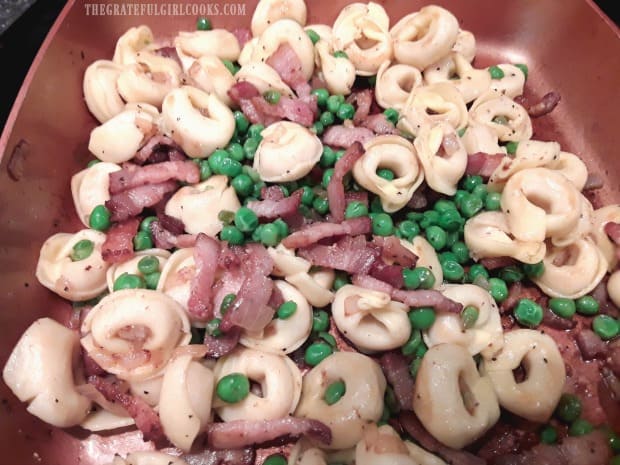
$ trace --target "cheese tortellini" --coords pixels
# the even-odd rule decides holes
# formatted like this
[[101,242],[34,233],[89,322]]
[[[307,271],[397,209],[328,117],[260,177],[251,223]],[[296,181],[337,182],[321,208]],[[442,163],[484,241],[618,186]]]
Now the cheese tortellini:
[[322,151],[321,141],[308,129],[296,123],[287,121],[283,121],[272,124],[261,132],[262,138],[254,157],[254,168],[259,174],[263,181],[272,182],[286,182],[298,180],[308,174],[321,157]]
[[460,449],[479,438],[496,423],[500,415],[498,400],[489,377],[480,375],[472,357],[457,344],[440,344],[430,348],[423,358],[416,377],[413,398],[413,409],[423,425],[437,440],[451,448]]
[[[106,237],[104,233],[89,229],[85,229],[74,234],[64,233],[58,233],[47,239],[41,248],[35,274],[41,284],[62,297],[74,301],[84,301],[99,296],[106,288],[106,273],[109,267],[109,263],[105,262],[101,254],[101,249]],[[92,246],[92,251],[87,257],[73,261],[72,254],[75,245],[82,241],[89,241]]]
[[409,338],[411,332],[407,314],[409,309],[406,305],[399,302],[392,301],[389,295],[382,292],[365,289],[361,287],[352,285],[345,285],[337,291],[331,307],[334,321],[340,332],[356,346],[361,351],[370,351],[389,350],[402,346]]
[[150,28],[145,25],[141,25],[129,29],[118,38],[113,55],[113,62],[122,65],[129,65],[135,63],[137,54],[141,51],[148,48],[154,41],[154,36]]
[[27,410],[47,423],[60,427],[74,426],[82,421],[90,411],[91,402],[76,390],[76,383],[80,381],[74,377],[74,367],[76,367],[79,353],[79,342],[77,333],[49,318],[42,318],[35,321],[21,337],[8,359],[3,371],[3,379],[20,401],[29,403]]
[[192,66],[193,62],[201,57],[209,55],[214,55],[222,59],[233,61],[237,60],[241,52],[238,40],[232,33],[224,29],[215,29],[207,31],[195,31],[189,32],[183,31],[178,34],[174,41],[177,53],[186,72]]
[[459,314],[449,313],[443,313],[437,314],[436,319],[432,326],[423,333],[424,340],[428,347],[432,347],[446,343],[455,344],[465,348],[469,354],[474,355],[479,353],[486,354],[494,354],[503,347],[503,332],[498,307],[494,300],[487,291],[475,285],[469,284],[449,284],[444,286],[443,294],[450,299],[463,305],[463,307],[472,306],[478,309],[478,317],[473,326],[467,329],[463,328],[461,319]]
[[[362,437],[365,429],[369,424],[378,421],[383,411],[383,398],[386,387],[386,380],[378,364],[367,356],[354,352],[340,351],[327,357],[304,376],[302,394],[296,412],[296,416],[316,419],[328,425],[332,432],[332,441],[328,449],[344,449],[355,446]],[[330,384],[337,381],[343,381],[347,390],[338,402],[328,406],[324,399],[324,392]]]
[[306,25],[307,14],[307,8],[304,0],[260,0],[257,5],[252,17],[251,24],[252,36],[259,36],[273,23],[281,19],[290,19],[295,21],[302,26]]
[[191,292],[191,284],[195,271],[195,262],[193,256],[194,248],[180,248],[172,253],[168,258],[162,268],[157,287],[157,291],[161,292],[169,296],[179,304],[186,310]]
[[298,367],[288,357],[246,348],[238,348],[217,361],[214,371],[218,381],[225,376],[234,373],[241,373],[251,380],[260,385],[260,395],[251,392],[242,400],[233,404],[229,404],[216,398],[214,404],[219,416],[225,421],[244,420],[263,420],[283,418],[293,413],[298,404],[302,389],[302,377]]
[[510,98],[495,91],[490,90],[479,97],[475,100],[469,112],[470,124],[480,124],[485,125],[495,132],[499,139],[504,142],[513,141],[520,141],[529,139],[534,135],[530,118],[524,107],[514,101]]
[[320,69],[328,90],[333,94],[340,95],[349,95],[355,82],[356,74],[356,70],[354,64],[350,61],[348,57],[335,57],[327,40],[319,40],[315,47],[316,51],[316,59],[317,65]]
[[121,167],[113,163],[99,162],[79,172],[72,177],[71,182],[71,188],[75,209],[80,220],[84,225],[88,227],[90,214],[95,207],[103,204],[110,199],[109,186],[109,174],[121,170]]
[[223,175],[216,175],[199,184],[191,186],[185,186],[176,191],[168,201],[165,208],[166,214],[179,219],[184,223],[186,231],[191,234],[197,234],[201,232],[213,237],[217,235],[223,227],[222,221],[217,217],[222,210],[236,212],[241,206],[233,187],[228,185],[228,178]]
[[89,65],[85,72],[83,82],[83,91],[86,103],[89,110],[100,123],[104,123],[124,110],[125,103],[120,95],[116,84],[122,70],[122,66],[111,61],[105,60],[98,60]]
[[466,103],[470,103],[488,90],[491,85],[491,76],[487,70],[474,69],[467,59],[458,53],[452,53],[436,63],[431,64],[424,72],[424,79],[429,84],[448,81],[455,86],[462,96]]
[[404,107],[412,90],[422,85],[423,81],[421,72],[416,68],[412,66],[401,64],[396,64],[392,65],[389,61],[385,61],[378,69],[375,90],[375,97],[379,105],[384,108],[393,108],[399,110]]
[[171,298],[159,292],[144,289],[138,290],[128,289],[115,292],[103,298],[87,315],[82,324],[81,331],[83,335],[81,343],[87,354],[104,369],[124,380],[144,380],[161,372],[177,347],[187,345],[191,338],[189,321],[182,308]]
[[[385,211],[391,213],[402,209],[409,201],[424,179],[424,175],[414,151],[412,144],[401,136],[386,135],[375,137],[365,144],[365,152],[355,164],[353,170],[353,175],[357,183],[380,197],[382,206]],[[387,180],[377,175],[377,170],[381,168],[389,168],[395,175],[394,180]]]
[[[542,423],[547,422],[553,413],[563,391],[566,372],[563,359],[554,340],[549,336],[538,331],[527,329],[518,329],[506,333],[504,337],[504,345],[502,351],[492,357],[484,357],[484,362],[482,370],[491,380],[501,406],[514,413],[531,421]],[[521,382],[516,383],[513,371],[522,365],[526,373],[526,378]]]
[[614,270],[618,262],[618,257],[616,253],[616,244],[610,239],[605,231],[605,225],[610,222],[616,223],[620,223],[620,205],[616,204],[604,206],[598,209],[594,210],[592,219],[593,223],[592,232],[592,237],[596,244],[608,263],[608,272]]
[[262,94],[269,91],[276,91],[285,96],[292,97],[294,94],[288,85],[284,82],[275,69],[265,63],[259,62],[251,61],[242,65],[239,71],[235,74],[234,78],[236,82],[241,82],[245,81],[250,83],[255,86],[258,91]]
[[224,64],[220,58],[215,55],[205,55],[194,61],[188,71],[188,75],[194,85],[205,92],[215,94],[225,105],[232,106],[232,101],[228,95],[228,91],[235,83],[235,79],[232,74]]
[[161,271],[170,255],[171,255],[169,251],[162,249],[148,249],[146,250],[135,252],[135,256],[125,262],[113,264],[107,271],[106,278],[109,292],[113,292],[114,288],[114,283],[119,277],[125,273],[128,273],[134,275],[143,276],[138,267],[139,262],[146,257],[154,257],[159,263],[159,269],[156,271]]

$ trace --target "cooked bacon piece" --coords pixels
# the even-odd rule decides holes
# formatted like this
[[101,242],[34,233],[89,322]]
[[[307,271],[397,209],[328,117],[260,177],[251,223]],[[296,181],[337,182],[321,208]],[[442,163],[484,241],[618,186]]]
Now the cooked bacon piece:
[[608,464],[611,457],[611,451],[607,443],[608,441],[605,433],[601,431],[596,431],[584,436],[573,437],[569,436],[563,439],[559,444],[555,445],[540,444],[535,446],[531,450],[515,454],[506,455],[495,459],[493,463],[495,465],[604,465]]
[[609,222],[605,224],[604,229],[605,232],[609,237],[616,245],[620,245],[620,223],[613,222]]
[[295,91],[298,96],[310,95],[311,89],[310,85],[306,80],[303,74],[301,61],[298,56],[288,42],[284,42],[278,48],[267,60],[266,64],[272,67],[278,74],[283,81]]
[[158,220],[163,228],[169,231],[174,234],[178,235],[183,234],[185,230],[185,226],[183,222],[179,219],[168,215],[164,213],[160,213],[158,216]]
[[462,304],[453,301],[445,296],[440,292],[436,290],[403,290],[395,289],[392,293],[392,298],[405,304],[411,307],[433,307],[437,312],[456,313],[460,313],[463,307]]
[[249,244],[244,247],[245,255],[241,263],[241,268],[244,275],[244,281],[232,304],[222,319],[220,326],[221,330],[225,332],[234,327],[240,327],[251,332],[256,332],[261,330],[273,319],[274,309],[268,306],[273,288],[273,282],[268,276],[273,268],[273,261],[263,246],[259,244]]
[[166,194],[175,191],[178,187],[176,182],[171,181],[155,184],[149,184],[133,188],[111,196],[110,200],[106,201],[105,205],[111,213],[111,220],[114,222],[124,221],[141,213],[144,208],[151,207],[155,205],[163,199]]
[[386,116],[382,113],[378,113],[369,116],[360,122],[359,126],[366,128],[372,131],[378,135],[383,135],[398,134],[398,130],[397,130],[392,122],[388,120]]
[[429,203],[428,195],[424,192],[423,188],[419,188],[419,189],[415,191],[412,197],[407,204],[410,209],[418,211],[425,209]]
[[231,31],[234,36],[236,37],[240,47],[242,49],[245,44],[252,39],[252,34],[250,30],[246,28],[236,28]]
[[290,195],[279,200],[273,200],[267,199],[259,201],[254,201],[248,202],[247,207],[253,211],[261,219],[272,220],[278,218],[284,218],[289,217],[297,213],[298,208],[301,203],[301,199],[303,192],[301,188]]
[[277,185],[273,185],[268,187],[263,187],[261,190],[261,198],[264,200],[273,200],[275,201],[284,199],[285,197],[283,190]]
[[361,158],[364,153],[363,147],[359,142],[355,142],[349,147],[341,158],[336,162],[332,176],[327,187],[327,192],[330,211],[333,221],[339,223],[343,221],[346,206],[345,191],[343,182],[344,178],[353,168],[356,162]]
[[207,440],[209,446],[218,449],[237,449],[252,445],[262,444],[283,437],[297,437],[303,435],[313,440],[327,445],[331,444],[332,436],[331,431],[328,426],[317,420],[304,418],[288,417],[283,419],[265,420],[238,420],[220,423],[211,423],[207,428]]
[[367,289],[385,293],[391,295],[394,289],[390,284],[386,282],[373,277],[369,275],[361,274],[354,274],[352,278],[352,283],[357,286]]
[[620,339],[615,339],[608,344],[608,350],[609,354],[606,361],[606,364],[612,371],[616,376],[620,376]]
[[213,336],[206,334],[203,342],[206,347],[206,357],[219,358],[231,352],[237,345],[241,335],[241,328],[234,327],[218,336]]
[[363,127],[349,127],[342,125],[335,125],[328,128],[324,133],[322,138],[323,144],[336,147],[346,148],[350,147],[353,143],[358,142],[364,144],[375,136],[371,130]]
[[368,207],[369,203],[368,197],[368,193],[365,191],[345,191],[345,201],[347,205],[352,202],[360,202]]
[[142,399],[136,396],[131,395],[121,388],[119,381],[116,377],[111,376],[105,378],[97,376],[88,376],[88,383],[93,385],[109,402],[117,403],[123,407],[134,420],[137,427],[143,434],[144,441],[158,440],[164,438],[164,433],[157,413]]
[[413,400],[414,380],[411,375],[409,369],[409,363],[406,357],[399,352],[394,351],[384,353],[380,358],[379,362],[383,372],[387,380],[393,389],[401,410],[411,410],[413,405]]
[[373,89],[362,89],[364,90],[357,91],[351,94],[346,100],[347,103],[354,104],[356,109],[353,119],[354,125],[360,125],[369,115],[372,106],[373,98]]
[[269,103],[262,97],[256,97],[251,99],[251,103],[255,108],[261,120],[262,124],[268,125],[280,120],[285,119],[299,124],[306,127],[311,127],[314,121],[315,113],[313,107],[308,101],[297,98],[292,98],[285,96],[281,96],[277,104],[273,104]]
[[348,235],[353,236],[370,233],[372,229],[372,224],[370,218],[366,217],[357,218],[346,220],[338,224],[333,223],[321,222],[314,223],[286,237],[282,242],[285,247],[293,249],[308,246],[314,244],[323,239],[339,236]]
[[400,414],[398,418],[401,426],[410,436],[424,448],[430,452],[438,455],[443,458],[446,462],[452,465],[486,465],[486,461],[466,451],[452,449],[442,444],[429,434],[412,411],[405,411]]
[[601,379],[598,385],[598,390],[597,392],[602,408],[606,415],[608,425],[618,434],[620,434],[620,381],[615,373],[607,367],[603,367],[601,370]]
[[220,249],[219,243],[214,239],[202,233],[198,234],[193,252],[193,256],[195,264],[195,272],[191,284],[191,290],[188,302],[188,311],[191,316],[200,321],[210,321],[213,317],[213,287]]
[[188,234],[182,234],[176,235],[163,227],[160,221],[153,221],[150,225],[150,229],[156,248],[171,249],[176,247],[181,248],[193,247],[196,240],[196,235]]
[[511,257],[503,256],[505,257],[489,257],[480,259],[479,263],[489,270],[493,270],[504,267],[517,265],[518,261]]
[[510,454],[518,453],[524,450],[529,450],[535,445],[539,443],[539,425],[512,415],[505,411],[499,421],[478,440],[473,445],[472,451],[476,450],[476,455],[492,463],[495,458]]
[[205,449],[200,452],[191,454],[184,454],[181,458],[189,465],[254,465],[255,463],[256,456],[254,448],[244,448],[246,449],[213,450]]
[[136,217],[119,223],[113,224],[106,234],[106,239],[102,246],[102,257],[104,261],[111,263],[118,263],[123,262],[134,256],[133,239],[137,232],[140,221]]
[[314,265],[345,271],[352,273],[360,273],[365,274],[370,272],[375,262],[379,259],[380,251],[374,247],[370,247],[363,236],[351,237],[353,236],[346,236],[330,246],[317,244],[304,248],[298,250],[298,256],[307,259]]
[[99,366],[95,360],[89,356],[85,349],[82,348],[81,351],[82,358],[84,371],[84,375],[87,377],[92,376],[105,376],[107,373],[103,368]]
[[403,266],[397,265],[388,265],[380,259],[374,262],[369,274],[373,277],[389,284],[398,290],[404,286],[403,270]]
[[181,68],[182,64],[176,48],[172,46],[164,46],[154,50],[154,53],[165,58],[170,58],[176,61]]
[[388,262],[396,263],[404,267],[414,267],[418,258],[414,253],[402,245],[401,241],[395,236],[389,236],[385,237],[381,236],[373,236],[373,243],[382,248],[382,258]]
[[109,190],[112,195],[137,187],[149,184],[158,184],[166,181],[173,180],[190,183],[197,183],[200,179],[200,170],[198,165],[190,161],[169,161],[141,167],[133,164],[127,164],[119,171],[113,172],[109,174]]
[[598,173],[588,173],[586,181],[583,188],[584,191],[589,191],[601,189],[604,185],[604,181]]
[[543,306],[543,318],[542,322],[546,325],[553,328],[558,329],[566,330],[574,328],[576,326],[576,322],[571,319],[562,318],[551,311],[547,306]]
[[471,175],[479,175],[486,179],[490,177],[498,167],[506,155],[502,153],[490,154],[482,152],[477,152],[472,154],[468,155],[467,159],[466,174]]
[[229,96],[234,102],[239,103],[243,100],[249,100],[254,97],[257,97],[261,95],[258,89],[254,85],[247,81],[240,81],[233,85],[227,92]]
[[182,152],[181,148],[170,138],[164,135],[158,134],[151,137],[141,149],[139,150],[131,161],[136,164],[141,165],[145,163],[156,163],[166,161],[182,160],[187,158]]
[[[542,303],[543,295],[538,289],[532,286],[524,286],[519,280],[510,286],[507,298],[500,305],[500,312],[503,314],[512,311],[521,299],[526,298],[534,301],[538,303]],[[541,306],[546,307],[546,304]]]
[[583,360],[592,360],[596,358],[604,359],[607,356],[608,348],[607,344],[597,335],[591,330],[583,327],[576,335],[576,341],[582,356]]
[[515,101],[525,107],[530,117],[538,117],[543,116],[551,112],[561,100],[561,96],[558,92],[551,91],[544,95],[538,103],[530,104],[528,99],[522,96],[515,97]]
[[620,311],[610,299],[607,291],[607,287],[608,277],[606,277],[602,280],[601,280],[593,290],[591,294],[594,299],[599,303],[599,310],[601,314],[605,314],[616,318],[620,318]]

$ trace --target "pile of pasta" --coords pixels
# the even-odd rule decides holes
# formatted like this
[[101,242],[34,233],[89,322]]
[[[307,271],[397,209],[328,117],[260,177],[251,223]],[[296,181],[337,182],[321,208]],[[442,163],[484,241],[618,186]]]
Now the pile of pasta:
[[[398,111],[397,131],[364,140],[364,153],[351,170],[354,182],[379,198],[385,213],[403,212],[423,185],[444,196],[454,196],[472,155],[480,153],[502,155],[487,184],[489,191],[501,193],[500,210],[479,212],[465,222],[463,234],[473,260],[508,256],[526,264],[544,263],[544,273],[531,279],[548,296],[575,299],[591,292],[609,271],[608,292],[616,306],[620,302],[616,247],[604,230],[608,222],[620,222],[620,206],[612,205],[595,210],[582,191],[589,173],[581,159],[553,142],[534,140],[529,112],[513,99],[523,94],[526,74],[514,64],[498,64],[502,78],[492,78],[489,70],[473,67],[476,46],[473,34],[460,29],[456,17],[440,6],[426,6],[391,25],[385,9],[375,2],[346,5],[333,24],[307,24],[306,4],[301,0],[260,0],[251,21],[251,38],[242,47],[234,34],[224,29],[178,33],[171,44],[158,43],[148,26],[133,27],[118,39],[112,60],[98,60],[88,67],[83,80],[86,106],[100,123],[90,134],[89,151],[101,161],[74,175],[71,186],[76,212],[86,229],[53,235],[42,245],[36,275],[41,284],[62,297],[77,303],[104,296],[83,314],[79,329],[70,329],[48,318],[37,320],[27,329],[4,367],[4,380],[32,414],[57,427],[80,425],[93,433],[132,425],[136,420],[120,405],[108,401],[87,382],[80,368],[82,352],[156,411],[167,440],[182,452],[188,452],[212,422],[276,420],[292,416],[317,420],[330,427],[332,440],[328,445],[302,437],[291,450],[288,464],[319,465],[337,462],[358,464],[445,464],[443,460],[402,437],[389,424],[376,425],[382,419],[387,380],[374,355],[401,348],[412,336],[408,305],[394,299],[389,292],[350,283],[334,290],[335,271],[317,267],[282,244],[266,248],[274,264],[271,278],[284,299],[297,305],[293,317],[273,319],[261,332],[243,332],[235,350],[218,359],[204,359],[200,343],[191,343],[193,329],[207,324],[187,311],[196,267],[194,247],[156,248],[134,252],[128,260],[113,264],[101,255],[106,233],[89,228],[90,212],[110,199],[110,174],[121,170],[154,134],[171,138],[190,159],[204,159],[229,143],[235,132],[234,103],[228,92],[233,85],[247,80],[262,93],[273,91],[295,97],[295,93],[265,61],[284,42],[298,55],[306,81],[318,75],[332,95],[352,94],[356,78],[376,75],[375,100],[380,107]],[[422,333],[427,349],[418,369],[410,408],[433,438],[449,448],[462,449],[480,438],[499,420],[501,408],[536,423],[548,422],[562,394],[566,368],[557,345],[549,335],[527,327],[504,332],[498,305],[486,289],[475,284],[447,283],[436,250],[422,235],[398,241],[436,278],[433,288],[460,305],[477,307],[479,314],[474,324],[464,330],[459,313],[438,313],[433,325]],[[252,166],[265,183],[300,181],[318,164],[325,145],[317,133],[298,123],[280,120],[264,129]],[[203,181],[178,188],[166,203],[165,213],[183,222],[186,234],[204,234],[216,238],[224,226],[221,211],[235,212],[243,205],[226,175],[214,175]],[[304,373],[291,357],[312,336],[314,308],[327,308],[337,330],[349,344]],[[160,276],[155,288],[114,290],[114,283],[122,274],[142,275],[137,263],[145,257],[156,257]],[[226,403],[214,393],[219,380],[237,372],[260,385],[261,394],[251,392],[240,402]],[[181,464],[185,461],[156,452],[136,452],[112,464]],[[347,391],[333,404],[325,403],[325,389],[335,381],[343,381]],[[86,259],[75,261],[70,257],[76,243],[90,240],[95,248]],[[523,364],[528,367],[527,381],[517,383],[512,372]],[[394,179],[377,176],[377,168],[391,168]],[[173,49],[179,60],[160,52],[165,45]],[[506,143],[518,143],[515,154],[507,154]],[[222,60],[239,63],[235,74]],[[305,31],[309,29],[319,36],[315,43]]]

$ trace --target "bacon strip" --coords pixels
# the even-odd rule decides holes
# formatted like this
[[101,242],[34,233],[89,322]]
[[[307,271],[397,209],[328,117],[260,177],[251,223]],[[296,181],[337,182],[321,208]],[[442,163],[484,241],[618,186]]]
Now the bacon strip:
[[219,358],[231,352],[237,345],[241,335],[241,328],[235,327],[218,336],[212,336],[206,333],[203,343],[206,348],[206,357]]
[[356,126],[361,124],[369,115],[371,108],[373,100],[373,93],[372,89],[365,89],[353,93],[347,98],[346,103],[355,104],[356,108],[355,115],[354,113],[353,121]]
[[219,243],[214,239],[202,233],[197,236],[193,254],[195,265],[195,273],[191,285],[191,291],[188,303],[188,311],[191,316],[201,321],[210,321],[213,317],[213,294],[212,290],[215,279],[220,249]]
[[362,145],[358,142],[356,142],[348,148],[345,153],[335,164],[334,171],[327,188],[327,192],[330,210],[333,220],[338,223],[343,221],[346,206],[345,191],[343,182],[344,178],[353,168],[356,162],[362,157],[365,152]]
[[335,125],[328,128],[324,133],[322,137],[323,144],[335,147],[347,148],[357,141],[363,144],[375,137],[374,133],[370,129],[363,127],[348,127],[341,125]]
[[121,389],[118,379],[115,377],[109,377],[89,376],[88,383],[93,385],[109,402],[120,404],[134,420],[137,427],[143,434],[144,441],[159,440],[164,438],[164,432],[157,413],[142,399],[136,396],[131,395]]
[[602,339],[591,330],[583,327],[576,335],[576,341],[583,359],[587,361],[597,358],[605,359],[608,351],[608,346]]
[[417,261],[418,257],[406,247],[402,245],[401,241],[396,236],[389,236],[385,237],[381,236],[373,236],[373,243],[382,248],[382,258],[388,262],[396,263],[404,267],[414,267]]
[[200,172],[199,167],[196,163],[189,161],[169,161],[141,167],[131,164],[126,164],[123,169],[109,174],[109,190],[111,195],[117,194],[123,191],[148,184],[158,184],[166,181],[173,180],[190,183],[197,183],[200,179]]
[[217,450],[206,449],[200,452],[193,454],[184,454],[181,458],[189,465],[254,465],[256,457],[255,450],[252,448],[247,448],[243,449]]
[[298,256],[307,259],[314,265],[345,271],[352,273],[369,273],[380,256],[380,251],[376,248],[370,247],[363,236],[352,237],[346,236],[330,246],[317,244],[310,247],[304,248],[298,250]]
[[413,405],[414,380],[410,373],[408,360],[401,353],[393,351],[384,353],[379,360],[382,370],[393,389],[401,410],[411,410]]
[[534,104],[529,104],[528,100],[522,96],[515,98],[516,102],[524,106],[531,117],[538,117],[543,116],[551,112],[557,105],[561,101],[561,96],[558,92],[551,91],[546,94],[542,97],[540,101]]
[[248,202],[247,207],[251,209],[260,219],[265,219],[270,220],[278,218],[285,218],[296,214],[299,206],[300,207],[303,190],[299,189],[291,194],[289,197],[284,197],[279,200],[266,199],[261,201],[254,201]]
[[323,222],[318,222],[305,227],[300,230],[295,232],[284,239],[282,243],[285,247],[293,249],[295,248],[306,247],[326,238],[347,235],[353,236],[370,233],[372,229],[372,224],[369,217],[361,217],[347,220],[338,224]]
[[360,122],[359,126],[368,129],[372,131],[378,135],[383,135],[398,134],[398,130],[397,130],[392,122],[388,120],[384,113],[378,113],[376,114],[370,115]]
[[247,420],[239,420],[221,423],[211,423],[207,428],[208,446],[218,449],[237,449],[252,445],[262,444],[285,436],[296,437],[303,435],[313,440],[327,445],[331,444],[332,436],[331,431],[328,426],[317,420],[304,418],[289,417],[280,419],[251,421]]
[[184,159],[185,157],[181,152],[181,148],[170,138],[160,134],[158,134],[151,137],[141,149],[136,154],[132,160],[135,163],[141,165],[148,161],[152,162],[170,160],[170,154],[175,153],[179,153]]
[[468,155],[467,159],[466,174],[471,175],[479,175],[486,179],[490,178],[491,176],[501,163],[506,156],[506,155],[502,153],[490,154],[482,152],[477,152],[472,154]]
[[150,225],[150,231],[156,247],[164,249],[171,249],[176,247],[181,248],[193,247],[196,240],[196,235],[188,234],[184,234],[176,235],[163,227],[160,221],[153,221]]
[[144,208],[151,207],[157,204],[164,198],[166,194],[175,191],[178,187],[176,182],[171,181],[161,183],[144,185],[137,187],[112,195],[110,200],[106,201],[105,205],[111,213],[111,220],[115,222],[122,221],[137,215],[141,213]]
[[302,63],[298,56],[288,42],[283,42],[278,48],[267,60],[266,64],[272,67],[286,84],[293,88],[298,96],[309,95],[311,88],[304,76],[302,70]]
[[133,239],[139,229],[140,219],[133,218],[119,223],[113,224],[106,234],[106,239],[102,246],[102,257],[104,261],[111,263],[121,263],[131,258],[134,254],[133,243]]

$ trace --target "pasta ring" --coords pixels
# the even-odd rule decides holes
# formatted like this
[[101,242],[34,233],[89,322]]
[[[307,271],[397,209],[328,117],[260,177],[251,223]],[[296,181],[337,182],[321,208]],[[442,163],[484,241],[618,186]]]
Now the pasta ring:
[[[354,446],[362,437],[364,430],[369,423],[378,421],[383,411],[383,398],[386,386],[386,380],[378,364],[368,357],[359,353],[342,351],[334,353],[326,358],[306,374],[303,379],[302,395],[295,413],[296,416],[316,419],[327,425],[332,430],[332,441],[327,449],[345,449]],[[343,381],[347,390],[337,403],[328,405],[323,398],[326,389],[332,382]]]
[[496,154],[501,153],[506,154],[506,148],[500,146],[498,136],[487,126],[474,123],[466,128],[465,132],[461,139],[468,155],[471,155],[480,152],[491,154]]
[[228,91],[235,83],[235,79],[231,73],[226,67],[220,58],[214,55],[206,55],[195,60],[188,70],[189,77],[194,85],[205,92],[215,94],[222,102],[228,106],[232,106],[233,102],[228,95]]
[[148,26],[144,25],[130,28],[120,36],[116,43],[112,62],[122,65],[130,65],[136,63],[136,54],[153,44],[154,38],[152,31]]
[[606,286],[607,292],[610,299],[617,307],[620,307],[620,271],[614,271],[610,276]]
[[618,261],[618,257],[616,253],[616,245],[609,237],[605,231],[605,225],[610,222],[620,223],[620,205],[615,204],[605,206],[598,209],[594,210],[592,220],[593,224],[592,231],[592,238],[608,263],[608,271],[611,272],[616,268]]
[[307,13],[307,9],[304,0],[260,0],[256,6],[251,21],[251,27],[252,35],[256,37],[261,35],[270,25],[279,20],[284,19],[290,19],[295,21],[302,26],[306,25]]
[[577,190],[582,191],[586,183],[588,176],[588,171],[584,162],[576,155],[570,152],[560,151],[558,158],[547,164],[546,167],[562,174],[575,186]]
[[440,344],[430,348],[423,358],[416,377],[413,399],[413,409],[423,425],[433,437],[447,446],[459,450],[479,438],[496,423],[500,415],[500,408],[490,379],[486,376],[480,376],[472,357],[456,344]]
[[397,64],[391,65],[390,61],[386,61],[378,68],[375,90],[375,97],[378,104],[383,108],[393,108],[400,111],[405,105],[411,92],[415,89],[423,85],[423,80],[421,72],[416,68],[412,66],[401,64]]
[[327,88],[331,94],[342,95],[350,95],[356,77],[356,69],[353,63],[346,57],[337,57],[333,56],[329,43],[325,40],[319,40],[315,46],[316,54],[316,65],[321,71]]
[[290,97],[294,96],[293,92],[289,86],[284,82],[276,71],[270,66],[262,62],[249,61],[243,65],[239,71],[235,74],[234,78],[236,82],[241,82],[246,81],[254,85],[261,94],[270,91],[275,91],[279,92],[283,95]]
[[[490,90],[476,99],[473,104],[469,112],[470,124],[482,124],[487,126],[496,133],[500,141],[523,141],[531,138],[533,133],[531,120],[525,108],[508,97],[501,95],[496,91]],[[494,120],[498,117],[503,117],[508,121],[504,125]]]
[[232,61],[236,61],[239,57],[241,50],[237,39],[234,34],[224,29],[214,29],[206,31],[181,31],[174,40],[174,44],[178,55],[184,70],[187,72],[192,65],[194,61],[204,56],[214,55],[222,59]]
[[[564,362],[556,344],[551,337],[538,331],[527,329],[518,329],[506,333],[504,337],[504,346],[501,352],[490,358],[485,356],[483,360],[482,371],[490,378],[499,401],[500,405],[513,413],[534,422],[541,423],[547,422],[551,416],[561,396],[564,386],[563,382],[566,376]],[[517,383],[512,372],[522,364],[526,372],[526,380]]]
[[307,300],[312,306],[320,308],[330,304],[334,298],[334,293],[330,290],[335,277],[334,270],[325,270],[306,272],[304,271],[291,274],[286,276],[285,280],[296,288]]
[[126,273],[143,276],[138,267],[138,263],[145,257],[155,257],[159,263],[159,272],[164,267],[167,261],[170,256],[170,252],[164,249],[154,248],[135,252],[135,256],[125,262],[112,264],[108,269],[106,275],[106,279],[109,292],[114,292],[114,284],[117,278]]
[[[517,66],[510,64],[498,64],[497,66],[504,74],[503,78],[491,80],[490,85],[491,90],[510,98],[514,98],[523,94],[523,90],[525,82],[525,75]],[[490,74],[487,70],[487,73],[490,77]]]
[[474,34],[469,31],[463,30],[459,30],[456,40],[452,48],[452,52],[458,53],[471,63],[476,55],[476,40]]
[[416,264],[417,267],[425,267],[429,269],[433,275],[435,279],[434,289],[440,289],[443,283],[443,271],[438,258],[436,251],[426,239],[420,235],[413,238],[411,242],[409,242],[403,239],[400,239],[400,243],[418,257]]
[[83,84],[83,90],[85,101],[89,110],[100,123],[104,123],[110,119],[123,111],[125,104],[118,91],[116,84],[123,68],[119,64],[106,60],[97,60],[87,67],[84,75]]
[[121,167],[113,163],[100,162],[93,165],[75,174],[71,179],[71,188],[74,204],[78,217],[83,224],[88,227],[90,214],[95,207],[103,204],[110,199],[109,186],[109,174],[121,170]]
[[379,427],[371,425],[365,430],[362,438],[357,444],[355,448],[355,465],[419,465],[419,462],[410,457],[409,451],[407,447],[396,431],[390,426],[386,424]]
[[448,82],[455,86],[463,97],[465,103],[470,103],[490,88],[491,84],[491,76],[487,70],[481,70],[473,68],[469,61],[461,55],[453,52],[440,60],[430,65],[424,71],[424,79],[427,83],[431,84],[439,82]]

